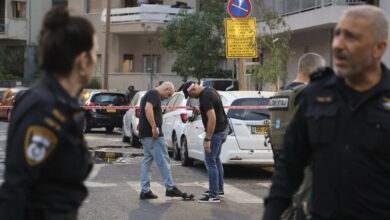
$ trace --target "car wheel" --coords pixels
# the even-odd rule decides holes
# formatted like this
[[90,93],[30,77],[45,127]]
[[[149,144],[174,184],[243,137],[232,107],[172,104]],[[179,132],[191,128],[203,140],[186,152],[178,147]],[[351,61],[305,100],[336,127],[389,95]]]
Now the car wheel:
[[138,138],[134,135],[132,128],[130,130],[130,141],[129,139],[131,146],[135,147],[139,147],[140,145]]
[[91,128],[88,122],[88,120],[86,117],[84,120],[83,132],[86,133],[90,132]]
[[181,164],[184,166],[191,166],[193,164],[193,160],[188,157],[188,153],[187,142],[185,137],[182,138],[181,151]]
[[172,141],[173,149],[173,156],[174,160],[178,160],[176,161],[180,160],[181,156],[180,154],[180,150],[178,144],[177,138],[175,133],[173,133]]
[[8,110],[7,113],[7,119],[9,123],[11,119],[11,110]]
[[106,126],[108,127],[105,127],[107,133],[112,133],[114,129],[114,127],[110,126]]
[[122,127],[122,141],[124,142],[128,142],[126,143],[130,142],[130,138],[126,136],[124,131],[124,127]]

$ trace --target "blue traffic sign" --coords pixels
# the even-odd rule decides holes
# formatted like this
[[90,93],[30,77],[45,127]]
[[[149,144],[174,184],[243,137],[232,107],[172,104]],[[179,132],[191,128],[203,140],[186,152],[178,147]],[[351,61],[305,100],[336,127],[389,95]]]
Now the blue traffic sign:
[[228,12],[232,17],[237,18],[245,18],[249,16],[251,12],[252,6],[250,0],[229,0],[228,8]]

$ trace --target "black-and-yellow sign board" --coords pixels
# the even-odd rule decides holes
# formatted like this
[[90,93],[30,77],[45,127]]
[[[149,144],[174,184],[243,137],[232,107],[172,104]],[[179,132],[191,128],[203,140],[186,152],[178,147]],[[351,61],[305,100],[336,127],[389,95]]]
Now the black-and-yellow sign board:
[[256,29],[256,18],[225,18],[225,31],[226,53],[226,58],[257,58],[257,52]]

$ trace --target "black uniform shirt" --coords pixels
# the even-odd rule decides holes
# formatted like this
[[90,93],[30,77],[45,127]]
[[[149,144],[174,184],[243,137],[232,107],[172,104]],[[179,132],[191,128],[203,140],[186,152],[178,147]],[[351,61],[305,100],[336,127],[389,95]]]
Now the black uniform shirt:
[[36,84],[16,101],[8,131],[5,178],[0,191],[0,219],[23,220],[26,210],[39,210],[52,213],[67,213],[72,212],[78,208],[87,195],[87,189],[83,183],[92,168],[92,164],[86,146],[82,132],[83,114],[76,100],[71,98],[67,92],[63,89],[57,81],[49,77],[45,78]]
[[206,132],[207,132],[207,125],[208,121],[207,112],[212,109],[214,109],[216,117],[216,123],[214,133],[216,133],[224,131],[227,127],[227,119],[220,96],[219,95],[215,89],[206,87],[200,94],[199,99],[200,110],[203,124]]
[[283,150],[280,156],[273,178],[273,183],[268,197],[265,202],[266,208],[264,219],[278,219],[282,211],[288,206],[292,194],[298,188],[303,176],[303,169],[308,163],[312,163],[313,177],[313,189],[311,211],[315,219],[364,219],[390,219],[390,71],[382,64],[383,75],[380,83],[366,93],[360,95],[358,101],[350,100],[344,80],[331,74],[310,83],[303,92],[300,107],[286,133]]
[[147,102],[151,103],[153,106],[154,117],[156,125],[159,131],[159,136],[161,137],[163,136],[162,127],[162,121],[163,123],[161,104],[161,97],[159,93],[156,89],[153,89],[148,91],[141,100],[140,107],[139,131],[141,138],[150,137],[154,136],[153,135],[151,126],[148,121],[146,116],[145,107]]

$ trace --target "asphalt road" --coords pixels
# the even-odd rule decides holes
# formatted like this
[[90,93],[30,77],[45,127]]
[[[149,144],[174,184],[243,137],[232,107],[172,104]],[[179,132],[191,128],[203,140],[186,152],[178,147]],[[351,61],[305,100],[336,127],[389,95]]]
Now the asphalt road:
[[[89,190],[89,195],[83,204],[79,212],[79,220],[88,220],[126,219],[135,220],[180,219],[193,220],[205,219],[244,220],[261,219],[263,212],[263,199],[267,195],[270,185],[270,180],[272,173],[272,168],[252,167],[225,167],[225,198],[218,204],[200,204],[196,200],[202,197],[202,192],[208,189],[208,181],[206,169],[202,163],[196,162],[192,167],[182,167],[178,161],[171,160],[173,178],[179,189],[183,191],[195,194],[195,201],[184,201],[165,197],[165,189],[163,181],[155,164],[152,165],[152,178],[151,189],[160,197],[155,200],[139,200],[140,186],[139,182],[142,159],[142,149],[130,147],[127,143],[122,142],[119,130],[115,130],[112,134],[106,134],[103,129],[86,134],[86,139],[90,147],[91,154],[95,161],[94,168],[86,182]],[[7,123],[0,122],[0,181],[2,181],[3,165],[5,155],[4,151],[6,138]]]

